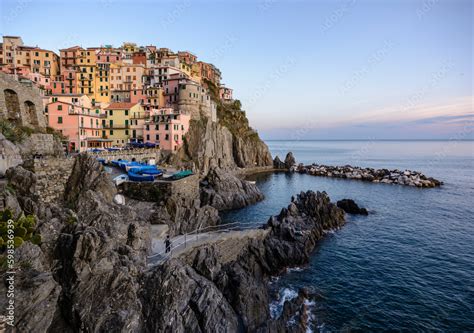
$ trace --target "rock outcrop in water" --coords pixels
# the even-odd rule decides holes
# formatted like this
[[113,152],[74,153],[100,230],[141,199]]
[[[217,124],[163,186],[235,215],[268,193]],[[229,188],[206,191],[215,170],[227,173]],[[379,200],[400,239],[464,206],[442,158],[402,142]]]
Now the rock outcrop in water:
[[276,156],[273,161],[273,167],[276,169],[283,169],[288,170],[295,166],[296,164],[296,162],[292,152],[288,152],[285,158],[284,162],[280,160],[279,156]]
[[337,201],[337,206],[342,209],[347,213],[349,214],[368,215],[368,212],[366,208],[362,208],[357,205],[352,199],[345,199]]

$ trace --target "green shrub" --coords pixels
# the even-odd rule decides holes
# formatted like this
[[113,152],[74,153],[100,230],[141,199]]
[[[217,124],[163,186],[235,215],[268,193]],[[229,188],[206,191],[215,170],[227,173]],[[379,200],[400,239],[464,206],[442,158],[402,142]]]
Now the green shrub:
[[[41,236],[36,230],[36,217],[32,215],[28,215],[26,216],[21,216],[18,220],[13,222],[14,234],[14,244],[15,248],[20,246],[26,241],[30,241],[34,244],[39,245],[41,244]],[[11,219],[13,220],[13,213],[8,209],[0,212],[0,219],[1,217],[0,226],[0,251],[5,249],[7,244],[7,236],[8,228],[7,221]]]
[[27,229],[25,227],[21,226],[17,226],[15,229],[15,235],[21,238],[24,238],[27,234]]
[[23,243],[24,242],[22,238],[20,237],[15,236],[13,240],[14,240],[14,247],[16,248],[20,247]]
[[36,245],[40,245],[42,241],[42,238],[40,234],[36,234],[32,236],[31,241],[32,243]]
[[36,131],[31,128],[24,126],[17,125],[5,119],[0,119],[0,132],[4,135],[6,139],[14,143],[20,143],[30,135]]

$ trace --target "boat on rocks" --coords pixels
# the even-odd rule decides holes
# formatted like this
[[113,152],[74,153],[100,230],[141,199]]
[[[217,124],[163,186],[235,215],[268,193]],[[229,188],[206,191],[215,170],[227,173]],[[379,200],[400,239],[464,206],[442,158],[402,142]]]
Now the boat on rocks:
[[193,174],[194,173],[190,170],[182,170],[184,171],[179,171],[172,175],[171,178],[173,180],[178,180],[189,176]]

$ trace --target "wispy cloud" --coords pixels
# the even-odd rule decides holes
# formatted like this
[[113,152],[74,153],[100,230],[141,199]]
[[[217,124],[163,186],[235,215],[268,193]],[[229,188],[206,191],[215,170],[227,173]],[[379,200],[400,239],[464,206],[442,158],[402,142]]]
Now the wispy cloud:
[[305,121],[297,125],[291,125],[266,131],[271,137],[275,133],[291,133],[302,126],[307,129],[305,137],[300,139],[308,139],[320,136],[324,133],[329,133],[334,136],[345,138],[368,136],[376,136],[382,138],[391,138],[395,136],[401,138],[422,136],[427,138],[432,137],[448,136],[452,133],[456,133],[460,128],[473,127],[474,121],[473,96],[468,96],[451,100],[437,105],[422,105],[415,107],[409,112],[401,112],[398,107],[391,107],[372,110],[348,117],[331,120],[320,119],[311,123],[310,129]]

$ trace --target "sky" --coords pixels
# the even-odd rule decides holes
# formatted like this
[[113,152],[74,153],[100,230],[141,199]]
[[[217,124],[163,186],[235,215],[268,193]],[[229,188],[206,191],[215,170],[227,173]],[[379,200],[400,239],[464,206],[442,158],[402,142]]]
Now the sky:
[[298,1],[294,0],[218,1],[188,0],[166,1],[121,1],[115,0],[73,1],[0,0],[0,32],[4,35],[20,35],[25,44],[55,50],[76,45],[87,47],[110,44],[118,47],[125,41],[193,52],[202,60],[216,65],[223,72],[223,83],[234,89],[234,98],[240,99],[252,126],[266,139],[292,139],[296,140],[329,139],[474,139],[473,74],[473,2],[469,0],[388,0]]

